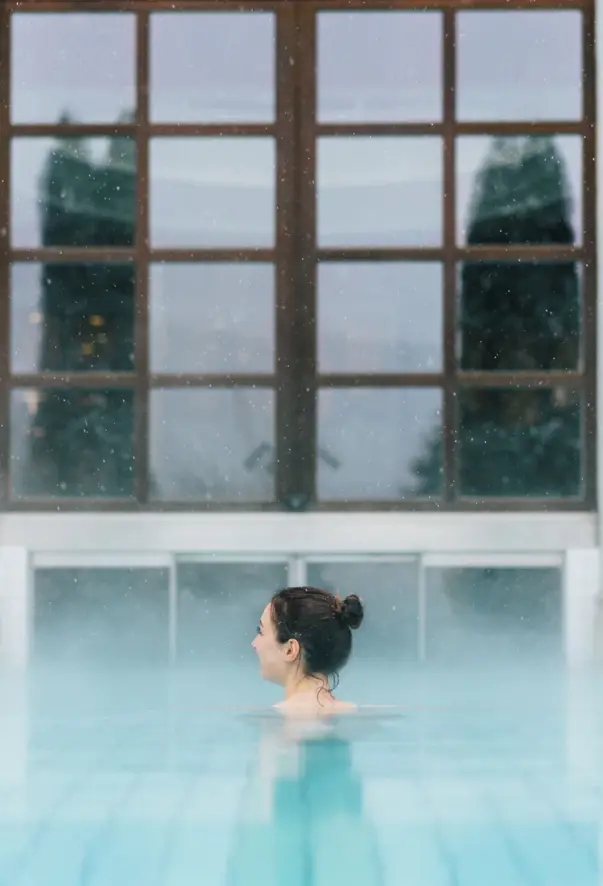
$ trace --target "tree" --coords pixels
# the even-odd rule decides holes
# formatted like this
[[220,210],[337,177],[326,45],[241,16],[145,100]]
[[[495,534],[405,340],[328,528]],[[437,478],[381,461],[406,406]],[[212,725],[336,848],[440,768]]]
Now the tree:
[[[464,263],[459,280],[459,360],[462,370],[500,371],[505,370],[555,370],[577,368],[579,352],[580,302],[578,272],[575,262],[476,261]],[[493,374],[492,387],[463,390],[458,395],[460,460],[458,471],[459,494],[475,497],[483,496],[570,495],[580,491],[580,409],[574,398],[563,388],[534,390],[496,389],[496,378]],[[471,205],[467,241],[470,245],[571,244],[576,240],[570,219],[571,196],[564,163],[551,136],[495,137],[477,180]],[[426,440],[425,451],[415,464],[415,495],[435,495],[441,473],[441,432],[439,428]]]
[[[41,393],[31,428],[30,450],[32,466],[27,493],[45,495],[126,495],[132,492],[132,455],[133,405],[130,391],[45,388]],[[135,272],[130,264],[47,262],[41,269],[43,336],[40,355],[40,371],[128,371],[133,369],[133,343]],[[113,138],[108,154],[97,163],[83,138],[59,138],[51,150],[40,182],[41,236],[43,246],[130,246],[134,241],[136,179],[134,150],[130,139]]]

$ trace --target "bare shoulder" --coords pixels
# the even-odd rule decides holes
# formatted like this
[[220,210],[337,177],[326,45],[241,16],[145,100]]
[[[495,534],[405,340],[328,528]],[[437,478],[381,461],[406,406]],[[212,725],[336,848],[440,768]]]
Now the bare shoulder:
[[320,702],[315,699],[296,699],[294,698],[274,705],[275,710],[279,711],[284,714],[288,714],[298,716],[327,717],[342,714],[350,714],[358,711],[358,706],[350,702],[346,702],[335,699],[331,699],[327,702]]
[[336,700],[332,704],[331,709],[333,713],[341,713],[345,714],[350,713],[354,713],[358,712],[359,708],[355,703]]

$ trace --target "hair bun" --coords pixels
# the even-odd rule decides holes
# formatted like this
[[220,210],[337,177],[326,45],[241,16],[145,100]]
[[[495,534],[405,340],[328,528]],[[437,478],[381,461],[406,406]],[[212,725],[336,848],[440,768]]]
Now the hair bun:
[[362,623],[364,615],[363,606],[360,598],[356,595],[349,595],[342,601],[340,615],[342,623],[353,630],[359,628]]

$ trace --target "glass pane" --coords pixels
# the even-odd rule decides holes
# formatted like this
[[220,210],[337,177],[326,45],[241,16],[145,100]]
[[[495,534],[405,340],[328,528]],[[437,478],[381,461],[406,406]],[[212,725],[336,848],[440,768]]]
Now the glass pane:
[[34,570],[34,654],[37,661],[44,664],[99,665],[105,666],[144,665],[166,665],[168,656],[168,597],[169,575],[167,568],[49,568]]
[[132,246],[135,236],[136,188],[136,148],[133,138],[51,138],[17,138],[12,140],[11,163],[11,227],[12,245],[16,247],[87,246]]
[[274,394],[272,390],[242,388],[222,389],[154,390],[151,395],[151,489],[153,497],[166,500],[237,503],[270,501],[274,499],[275,452],[274,407]]
[[275,180],[275,144],[272,138],[250,137],[153,138],[150,149],[150,227],[152,244],[157,247],[271,248],[274,244],[276,211]]
[[152,264],[150,276],[150,357],[152,372],[192,373],[271,372],[274,368],[275,338],[275,290],[274,267],[270,264],[242,263],[235,264],[209,263]]
[[442,118],[442,18],[440,13],[372,12],[320,13],[318,21],[318,117],[321,122],[361,122],[436,121]]
[[221,675],[228,676],[231,670],[238,671],[239,681],[244,671],[250,671],[257,683],[257,674],[254,669],[255,653],[251,647],[263,609],[276,591],[287,586],[288,579],[286,562],[243,562],[219,563],[203,562],[182,563],[177,566],[178,608],[177,658],[179,663],[195,663],[212,668],[219,667]]
[[11,476],[13,497],[116,497],[131,496],[133,492],[133,397],[132,391],[116,389],[17,389],[12,392],[10,429],[11,451]]
[[131,371],[134,366],[134,318],[135,272],[133,265],[123,264],[50,263],[43,265],[35,263],[16,263],[11,267],[11,368],[12,372],[71,371]]
[[318,265],[318,336],[319,368],[321,372],[438,372],[442,367],[443,331],[442,266],[434,263],[355,262],[351,263],[325,262]]
[[457,238],[459,243],[471,245],[504,244],[573,245],[582,243],[583,233],[582,188],[583,184],[582,159],[582,139],[578,136],[529,135],[525,136],[476,136],[462,137],[457,140]]
[[465,11],[457,14],[457,115],[460,120],[472,121],[543,120],[574,120],[582,117],[582,13],[575,11]]
[[462,370],[574,370],[579,368],[581,313],[581,265],[576,262],[468,262],[461,266],[458,280],[459,326],[457,341],[457,359]]
[[353,634],[354,652],[346,671],[346,686],[348,674],[355,684],[366,681],[366,689],[379,690],[379,685],[375,686],[375,674],[370,666],[374,664],[385,670],[389,677],[395,676],[392,667],[418,659],[418,619],[419,615],[418,594],[418,565],[416,561],[400,562],[309,562],[307,569],[307,581],[310,586],[322,588],[339,594],[342,598],[350,594],[356,594],[363,600],[365,616],[361,629]]
[[565,388],[550,389],[481,389],[461,390],[458,395],[459,410],[460,494],[467,496],[508,497],[560,497],[580,495],[582,490],[582,456],[581,404],[579,396]]
[[428,660],[450,666],[472,662],[481,668],[498,664],[506,666],[527,659],[535,659],[540,663],[551,655],[562,659],[562,599],[560,570],[552,568],[435,568],[426,568],[426,650]]
[[271,122],[275,115],[275,23],[273,13],[251,12],[207,12],[152,14],[151,19],[151,84],[150,99],[151,117],[153,121],[210,123],[233,122]]
[[442,213],[443,191],[442,140],[435,137],[326,137],[319,139],[317,164],[318,242],[321,247],[360,247],[437,246],[442,242]]
[[396,500],[421,496],[438,496],[441,488],[442,455],[441,450],[441,421],[442,393],[439,389],[419,388],[324,389],[319,392],[318,445],[318,484],[319,498],[325,500]]
[[117,14],[38,13],[33,14],[13,13],[11,17],[11,110],[13,123],[22,124],[50,124],[59,122],[104,123],[115,122],[133,113],[136,105],[135,66],[136,53],[135,16],[124,12]]

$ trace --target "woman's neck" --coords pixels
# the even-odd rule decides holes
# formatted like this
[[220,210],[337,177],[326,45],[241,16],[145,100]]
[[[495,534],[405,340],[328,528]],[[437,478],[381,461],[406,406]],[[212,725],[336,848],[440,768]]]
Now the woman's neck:
[[327,678],[321,675],[314,676],[298,676],[292,679],[285,684],[285,702],[299,695],[307,694],[313,691],[317,696],[325,691],[331,697],[331,692]]

